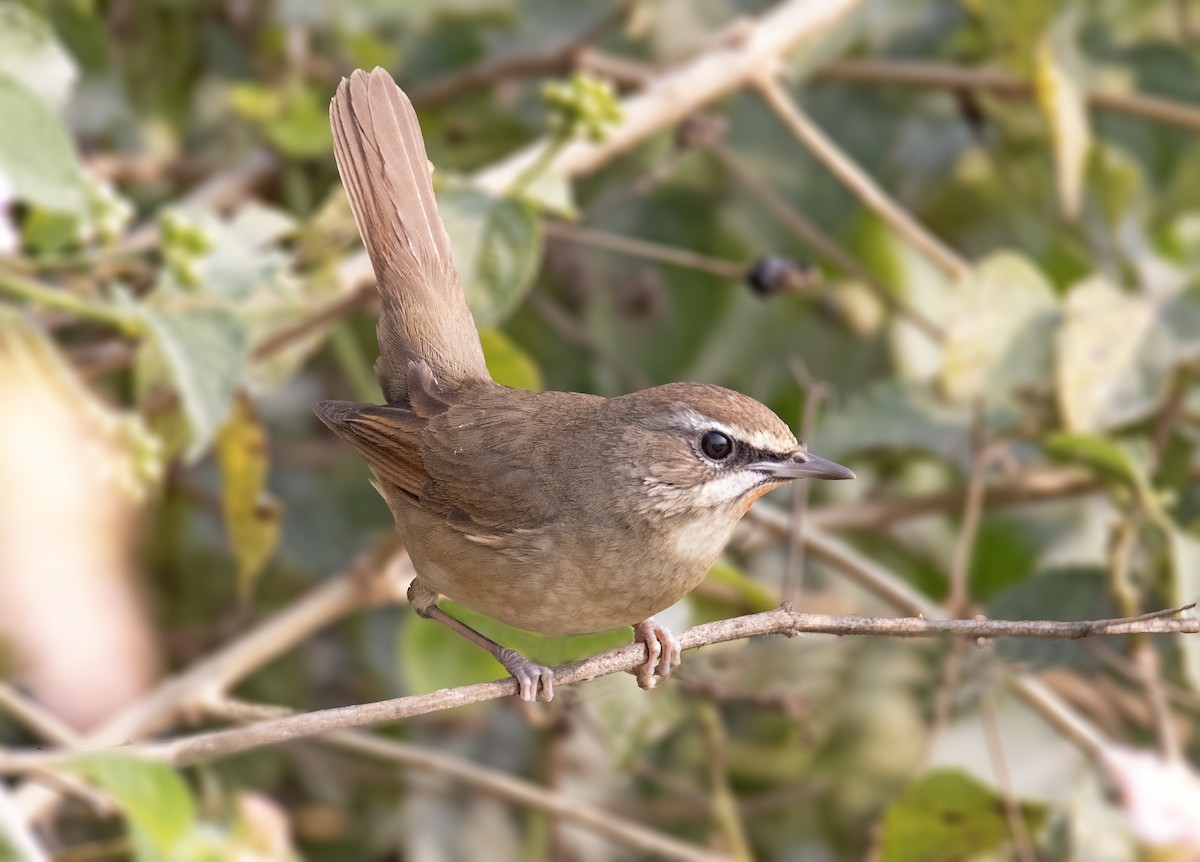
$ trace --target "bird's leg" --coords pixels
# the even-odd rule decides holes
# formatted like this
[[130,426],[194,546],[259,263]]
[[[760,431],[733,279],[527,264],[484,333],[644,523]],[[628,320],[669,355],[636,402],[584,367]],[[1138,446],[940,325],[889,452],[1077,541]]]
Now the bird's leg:
[[532,703],[540,695],[543,700],[548,702],[553,699],[553,670],[542,665],[532,662],[515,650],[503,646],[449,615],[437,605],[438,594],[415,579],[407,590],[410,603],[419,616],[441,623],[489,652],[519,683],[521,699]]
[[640,688],[647,689],[653,688],[656,682],[654,675],[665,678],[681,663],[681,646],[677,637],[668,629],[651,617],[633,627],[635,640],[645,643],[648,653],[648,659],[638,670],[636,674]]

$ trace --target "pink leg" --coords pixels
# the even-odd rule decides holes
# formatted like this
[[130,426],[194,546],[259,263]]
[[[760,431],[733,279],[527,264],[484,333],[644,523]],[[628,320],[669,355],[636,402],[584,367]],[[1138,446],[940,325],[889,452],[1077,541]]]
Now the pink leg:
[[648,690],[655,686],[654,674],[665,679],[681,661],[681,646],[676,636],[668,629],[651,617],[633,627],[636,640],[646,644],[648,655],[647,661],[638,670],[636,675],[640,687]]
[[409,592],[410,602],[418,614],[424,618],[438,621],[489,652],[518,681],[520,698],[531,703],[540,696],[546,702],[553,700],[553,670],[530,661],[513,649],[504,647],[451,616],[436,605],[437,595],[414,580]]

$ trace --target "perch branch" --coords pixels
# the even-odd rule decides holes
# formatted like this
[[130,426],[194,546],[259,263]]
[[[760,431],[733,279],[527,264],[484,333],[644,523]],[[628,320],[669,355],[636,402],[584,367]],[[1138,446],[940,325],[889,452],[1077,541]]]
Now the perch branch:
[[[1200,633],[1200,619],[1174,616],[1194,605],[1128,618],[1084,621],[953,619],[916,617],[882,618],[797,613],[787,606],[771,611],[703,624],[678,633],[683,650],[761,635],[832,634],[842,636],[915,637],[941,635],[989,639],[999,637],[1049,639],[1076,639],[1104,635],[1125,635],[1135,633]],[[180,737],[172,740],[128,749],[179,766],[209,762],[255,749],[338,730],[386,723],[517,694],[518,682],[507,679],[376,702],[315,711],[263,721],[241,727]],[[647,649],[644,643],[633,643],[555,669],[556,686],[562,687],[621,672],[631,672],[647,661]],[[0,772],[8,773],[43,768],[72,755],[68,753],[12,751],[0,758]]]

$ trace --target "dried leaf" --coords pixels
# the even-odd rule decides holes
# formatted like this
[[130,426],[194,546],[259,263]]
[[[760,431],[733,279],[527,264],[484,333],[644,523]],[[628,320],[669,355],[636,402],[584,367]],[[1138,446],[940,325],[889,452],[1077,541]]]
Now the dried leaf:
[[249,399],[243,396],[239,398],[216,440],[216,454],[223,478],[222,509],[226,529],[238,568],[240,594],[245,600],[251,595],[255,581],[278,545],[281,527],[279,507],[266,488],[269,462],[266,435],[255,414]]

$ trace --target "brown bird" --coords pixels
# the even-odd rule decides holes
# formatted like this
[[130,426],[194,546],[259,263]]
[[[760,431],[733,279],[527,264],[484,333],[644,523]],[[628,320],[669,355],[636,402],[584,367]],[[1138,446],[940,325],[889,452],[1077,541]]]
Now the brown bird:
[[649,658],[637,677],[646,689],[679,664],[679,641],[653,618],[702,581],[743,514],[763,494],[796,478],[850,479],[851,470],[811,454],[774,412],[746,395],[708,384],[673,383],[610,399],[579,393],[526,391],[498,385],[489,376],[475,326],[453,265],[449,239],[438,213],[424,143],[412,104],[387,73],[379,68],[343,80],[330,106],[337,164],[377,278],[382,307],[377,329],[380,357],[374,368],[386,405],[323,401],[317,415],[366,459],[418,573],[408,595],[418,615],[442,622],[492,653],[517,680],[524,700],[553,697],[553,672],[483,636],[437,607],[440,595],[515,627],[557,636],[632,625]]

